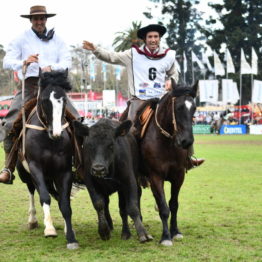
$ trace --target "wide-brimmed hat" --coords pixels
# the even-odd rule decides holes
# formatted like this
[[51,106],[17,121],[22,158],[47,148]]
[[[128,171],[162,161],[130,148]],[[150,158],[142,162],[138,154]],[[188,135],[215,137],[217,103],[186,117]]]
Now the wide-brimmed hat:
[[47,17],[52,17],[56,15],[57,14],[51,14],[47,13],[46,8],[45,6],[32,6],[30,9],[30,14],[26,15],[20,15],[21,17],[26,18],[30,18],[35,15],[45,15]]
[[137,37],[141,39],[145,39],[146,38],[146,34],[149,32],[151,32],[155,31],[159,33],[160,37],[162,37],[166,32],[166,28],[164,26],[157,24],[151,24],[145,27],[140,28],[137,32]]

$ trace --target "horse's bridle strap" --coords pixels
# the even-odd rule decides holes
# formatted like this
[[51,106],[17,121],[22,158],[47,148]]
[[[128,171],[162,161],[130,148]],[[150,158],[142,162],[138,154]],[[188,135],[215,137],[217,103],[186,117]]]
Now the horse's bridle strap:
[[[155,120],[156,124],[160,130],[162,134],[168,138],[172,138],[174,137],[161,127],[157,119],[158,110],[159,104],[157,104],[155,115]],[[174,129],[174,134],[177,133],[177,126],[175,114],[174,110],[175,102],[176,97],[173,97],[172,100],[172,121]]]
[[[25,128],[28,128],[42,131],[44,130],[48,130],[47,129],[46,127],[43,127],[35,125],[29,124],[24,125],[27,127]],[[62,129],[64,129],[68,127],[69,125],[69,124],[67,121],[62,127]]]

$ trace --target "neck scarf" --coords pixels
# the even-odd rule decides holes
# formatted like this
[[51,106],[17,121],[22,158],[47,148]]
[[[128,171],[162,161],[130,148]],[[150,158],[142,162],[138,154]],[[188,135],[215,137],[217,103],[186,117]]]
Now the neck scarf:
[[131,46],[134,47],[140,55],[141,54],[142,54],[150,58],[161,58],[165,56],[166,54],[170,49],[165,49],[163,53],[159,53],[160,48],[158,48],[157,52],[153,53],[151,53],[145,45],[140,48],[136,45]]
[[32,28],[33,32],[37,35],[37,37],[43,41],[47,42],[48,41],[52,39],[55,32],[54,33],[54,28],[48,31],[48,32],[46,35],[47,29],[45,29],[43,33],[40,33],[36,31],[36,30]]

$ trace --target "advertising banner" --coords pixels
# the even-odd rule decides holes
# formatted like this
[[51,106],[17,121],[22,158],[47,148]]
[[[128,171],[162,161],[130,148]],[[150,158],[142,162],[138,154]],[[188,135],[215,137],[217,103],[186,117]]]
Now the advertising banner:
[[196,134],[209,134],[211,133],[210,128],[211,130],[211,126],[209,125],[193,125],[193,133]]
[[262,125],[250,125],[250,134],[258,135],[262,135]]
[[247,130],[246,125],[222,125],[221,129],[220,130],[220,134],[231,135],[242,134],[246,134],[247,132]]

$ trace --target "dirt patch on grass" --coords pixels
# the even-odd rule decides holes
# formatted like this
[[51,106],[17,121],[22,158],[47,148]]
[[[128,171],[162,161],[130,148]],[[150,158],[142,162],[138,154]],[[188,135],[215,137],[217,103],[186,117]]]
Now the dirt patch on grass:
[[224,144],[222,145],[229,144],[234,145],[238,144],[239,146],[239,144],[246,145],[262,145],[262,139],[261,141],[247,140],[224,140],[208,141],[199,140],[198,139],[197,144],[215,144],[213,145],[220,144]]

